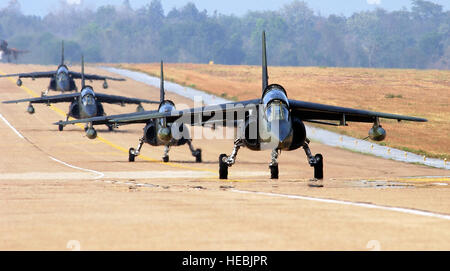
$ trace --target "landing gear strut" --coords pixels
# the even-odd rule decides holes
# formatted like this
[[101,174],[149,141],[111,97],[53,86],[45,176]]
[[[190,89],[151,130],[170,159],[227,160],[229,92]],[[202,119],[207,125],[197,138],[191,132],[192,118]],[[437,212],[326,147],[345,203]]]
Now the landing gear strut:
[[277,149],[273,149],[271,154],[271,158],[272,160],[269,166],[271,173],[271,179],[278,179],[279,174],[278,163],[277,158],[278,160],[278,151]]
[[165,146],[164,151],[163,162],[167,163],[169,160],[168,152],[169,152],[171,146],[170,143],[166,145]]
[[219,157],[219,178],[222,179],[227,179],[228,177],[228,167],[231,167],[235,162],[236,157],[239,150],[242,145],[243,147],[243,140],[239,138],[235,140],[233,150],[230,156],[228,156],[225,154],[221,154]]
[[[188,139],[186,143],[187,143],[192,155],[196,158],[196,163],[201,163],[202,161],[202,153],[201,149],[194,149],[194,148],[192,144],[192,140]],[[163,162],[169,162],[169,155],[168,155],[170,148],[172,145],[176,145],[176,141],[171,141],[169,144],[165,145],[163,160]]]
[[306,139],[305,144],[304,142],[303,148],[307,156],[308,160],[309,163],[311,167],[314,167],[314,178],[310,180],[309,185],[309,186],[316,187],[323,187],[323,157],[321,154],[317,154],[314,156],[312,155],[308,145],[310,143],[309,139]]
[[137,149],[131,148],[129,150],[129,162],[133,162],[135,161],[135,157],[139,155],[144,142],[144,138],[140,138],[139,141],[139,143]]
[[[63,130],[65,126],[66,125],[60,124],[58,126],[59,131],[63,131]],[[65,121],[67,122],[69,118],[69,114],[66,114],[66,120]],[[86,128],[85,131],[87,130]],[[61,123],[61,120],[60,121]]]
[[193,145],[192,144],[192,140],[188,139],[187,142],[188,145],[192,155],[196,158],[196,163],[201,163],[202,161],[202,153],[201,149],[194,149]]
[[41,97],[47,96],[49,91],[49,89],[48,87],[45,91],[41,92]]

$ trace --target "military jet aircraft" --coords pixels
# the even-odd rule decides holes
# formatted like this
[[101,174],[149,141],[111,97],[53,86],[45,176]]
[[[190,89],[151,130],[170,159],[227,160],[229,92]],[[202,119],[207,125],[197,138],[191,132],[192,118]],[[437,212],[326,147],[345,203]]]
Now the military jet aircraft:
[[16,62],[17,62],[17,59],[20,54],[28,53],[30,51],[24,50],[20,50],[16,48],[8,48],[8,42],[5,40],[1,40],[0,43],[0,59],[2,59],[5,55],[8,63],[11,62],[11,56],[13,57]]
[[[81,122],[99,124],[113,124],[148,123],[145,129],[144,139],[151,140],[155,138],[154,123],[159,121],[172,122],[172,133],[178,132],[176,128],[184,124],[199,125],[222,125],[238,127],[238,133],[234,143],[234,147],[230,155],[220,153],[219,160],[219,179],[228,179],[228,168],[235,163],[238,151],[242,146],[254,151],[259,151],[271,148],[271,161],[269,165],[272,179],[278,179],[279,174],[278,163],[278,156],[281,151],[292,151],[300,148],[304,149],[309,165],[314,168],[314,177],[311,181],[313,185],[323,186],[319,183],[323,180],[323,158],[321,154],[312,155],[309,146],[310,141],[307,137],[304,122],[320,123],[331,125],[342,125],[346,126],[348,122],[359,122],[374,123],[369,132],[369,136],[372,140],[381,141],[385,139],[387,133],[380,124],[380,118],[422,122],[427,119],[334,106],[289,99],[286,90],[279,84],[268,84],[268,78],[265,33],[263,31],[262,40],[262,96],[258,99],[216,105],[177,111],[161,110],[157,112],[151,111],[94,118],[66,122],[62,124]],[[162,134],[167,136],[168,131]],[[158,133],[158,138],[162,136]]]
[[[85,85],[84,64],[84,57],[82,57],[81,85],[82,89],[80,92],[50,96],[45,96],[34,98],[6,101],[2,102],[7,104],[25,102],[29,102],[27,110],[28,113],[33,114],[35,110],[32,104],[37,103],[45,104],[49,105],[53,103],[70,102],[69,111],[67,114],[66,122],[70,116],[77,119],[88,118],[99,116],[104,116],[105,114],[102,103],[118,104],[123,106],[125,104],[138,104],[137,111],[143,111],[142,103],[154,104],[158,104],[158,101],[152,101],[143,99],[131,98],[120,96],[97,93],[96,94],[91,86]],[[96,138],[96,132],[93,127],[86,127],[87,135],[90,138]],[[59,125],[59,130],[62,131],[65,125]],[[113,125],[108,124],[109,131],[113,129]]]
[[[18,76],[17,84],[19,87],[23,84],[21,78],[32,78],[33,81],[37,78],[51,78],[50,83],[47,89],[44,94],[46,96],[49,90],[58,91],[64,92],[77,91],[74,79],[81,79],[81,74],[77,72],[69,71],[68,67],[64,64],[64,42],[62,42],[62,48],[61,63],[58,67],[56,71],[40,72],[23,73],[2,75],[0,77],[13,77]],[[84,76],[86,80],[104,80],[103,88],[108,88],[107,80],[124,81],[126,80],[122,78],[115,78],[106,76],[86,74]]]
[[[145,123],[144,132],[143,137],[140,138],[137,148],[129,148],[129,162],[134,162],[136,156],[138,156],[144,143],[154,146],[165,146],[163,159],[164,163],[169,161],[168,152],[172,146],[179,146],[187,144],[192,154],[195,158],[197,163],[202,162],[201,149],[195,149],[189,136],[189,132],[186,126],[182,124],[182,125],[176,129],[179,131],[179,135],[174,135],[172,130],[174,124],[172,120],[169,120],[165,117],[145,119],[144,120],[124,122],[112,122],[108,121],[117,117],[121,118],[129,115],[131,119],[136,116],[140,116],[139,111],[137,115],[133,113],[129,114],[114,115],[110,116],[96,117],[78,121],[88,123],[91,125],[89,126],[104,124],[117,126],[125,124],[138,123]],[[147,111],[143,111],[144,114],[149,113],[164,116],[168,116],[171,112],[175,111],[175,104],[171,101],[165,99],[163,64],[161,60],[160,95],[159,110]],[[54,124],[60,125],[58,126],[76,123],[75,121],[66,121],[64,122],[61,121]],[[89,138],[93,139],[94,137],[90,137],[89,134],[92,134],[88,128],[87,133]]]

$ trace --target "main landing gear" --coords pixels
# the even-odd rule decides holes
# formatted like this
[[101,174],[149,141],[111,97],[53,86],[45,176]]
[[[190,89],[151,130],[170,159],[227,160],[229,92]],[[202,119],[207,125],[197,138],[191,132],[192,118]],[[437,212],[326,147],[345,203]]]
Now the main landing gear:
[[[140,138],[138,146],[136,149],[132,148],[129,149],[129,162],[133,162],[135,161],[135,157],[139,155],[144,142],[144,138]],[[193,145],[191,140],[186,140],[192,155],[193,155],[196,159],[197,164],[202,162],[202,153],[201,149],[194,149]],[[165,144],[164,154],[163,159],[162,157],[163,162],[169,162],[169,157],[168,153],[170,149],[170,148],[174,143],[170,143],[166,145]]]
[[[308,163],[309,163],[311,167],[314,167],[314,178],[309,181],[309,186],[318,187],[323,187],[323,156],[320,154],[312,155],[308,145],[311,142],[307,139],[303,146],[308,159]],[[240,148],[244,145],[242,139],[236,139],[234,143],[234,147],[230,157],[225,154],[220,154],[219,159],[219,179],[228,179],[228,168],[232,166],[235,163],[237,154]],[[279,177],[278,159],[279,155],[279,149],[273,149],[271,155],[271,162],[269,166],[271,174],[271,179],[278,179]]]
[[[240,148],[244,145],[243,140],[239,138],[235,140],[233,150],[230,156],[228,156],[225,154],[221,154],[219,157],[219,178],[222,179],[227,179],[228,177],[228,167],[230,167],[235,163],[237,154]],[[279,150],[277,149],[273,149],[271,155],[271,162],[269,166],[271,173],[271,179],[278,179],[279,175],[278,163],[277,159],[279,154],[278,155]]]
[[[188,139],[187,138],[186,143],[187,143],[193,157],[194,156],[196,159],[196,163],[201,163],[202,161],[202,153],[201,149],[196,149],[193,147],[192,140]],[[177,144],[173,142],[169,143],[170,144],[165,145],[163,160],[163,162],[169,162],[169,156],[168,154],[171,146]]]
[[143,137],[139,139],[139,143],[137,148],[136,149],[132,148],[129,149],[129,162],[133,162],[135,161],[135,157],[139,155],[140,153],[140,151],[144,143],[144,139]]
[[308,185],[312,187],[323,187],[323,157],[321,154],[317,154],[314,156],[312,155],[308,145],[310,143],[309,139],[306,139],[306,141],[303,146],[303,148],[307,156],[308,160],[309,163],[311,167],[314,167],[314,178],[309,180],[309,181]]
[[222,179],[227,179],[228,177],[228,167],[231,167],[235,162],[236,157],[239,150],[244,144],[242,139],[239,138],[234,141],[234,147],[232,152],[230,156],[228,156],[225,154],[220,154],[219,159],[219,178]]
[[[65,126],[66,125],[60,124],[58,126],[58,130],[60,131],[64,131],[63,130]],[[65,121],[67,122],[69,118],[69,114],[66,114],[66,119]],[[87,131],[87,126],[86,124],[85,131]],[[61,123],[61,120],[60,121]]]
[[41,92],[41,97],[47,96],[50,89],[48,87],[46,90]]

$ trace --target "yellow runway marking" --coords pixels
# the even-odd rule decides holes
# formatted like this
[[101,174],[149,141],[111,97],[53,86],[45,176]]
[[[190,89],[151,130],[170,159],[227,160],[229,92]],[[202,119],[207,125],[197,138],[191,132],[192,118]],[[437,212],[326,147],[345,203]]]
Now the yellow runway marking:
[[[217,171],[209,169],[192,167],[170,162],[163,162],[158,159],[156,159],[143,155],[139,155],[138,158],[151,162],[157,163],[175,168],[209,172],[217,174]],[[111,147],[121,151],[128,154],[128,149],[127,149],[112,142],[100,136],[95,139]],[[55,112],[59,115],[64,118],[66,117],[66,113],[63,110],[53,105],[48,106]],[[41,97],[35,92],[24,85],[19,87],[24,90],[30,95],[34,97]],[[248,180],[219,180],[221,181],[244,182],[251,182]],[[76,124],[80,128],[84,130],[84,126],[79,123]],[[216,177],[209,178],[203,178],[213,180],[218,178]],[[15,83],[14,79],[8,78],[11,82]],[[0,71],[0,74],[4,75],[6,74]],[[68,118],[71,120],[74,118]]]
[[411,182],[450,182],[450,177],[419,177],[415,178],[404,178],[396,179],[400,181]]

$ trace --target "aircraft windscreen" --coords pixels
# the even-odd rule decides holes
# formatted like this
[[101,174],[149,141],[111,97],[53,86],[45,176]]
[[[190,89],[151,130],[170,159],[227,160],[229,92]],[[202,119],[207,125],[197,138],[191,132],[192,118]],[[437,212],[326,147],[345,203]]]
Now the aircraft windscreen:
[[164,102],[166,103],[164,103],[160,106],[159,111],[161,113],[167,113],[172,111],[176,109],[175,108],[172,103]]
[[64,66],[60,66],[62,67],[59,67],[57,72],[58,74],[63,73],[68,74],[68,69]]
[[272,101],[268,106],[266,110],[266,115],[267,119],[269,122],[279,120],[277,121],[283,120],[287,120],[289,116],[289,112],[285,104],[280,101]]
[[89,94],[88,94],[84,96],[83,95],[82,102],[84,106],[90,105],[94,105],[95,103],[95,99],[93,95]]
[[90,87],[86,87],[86,88],[82,90],[81,94],[82,100],[83,105],[91,105],[95,104],[95,95],[93,91]]
[[276,100],[282,101],[284,103],[288,106],[289,106],[289,101],[286,95],[284,90],[281,86],[275,85],[271,85],[267,91],[266,89],[266,91],[263,98],[263,103],[264,105],[268,105],[271,101]]

